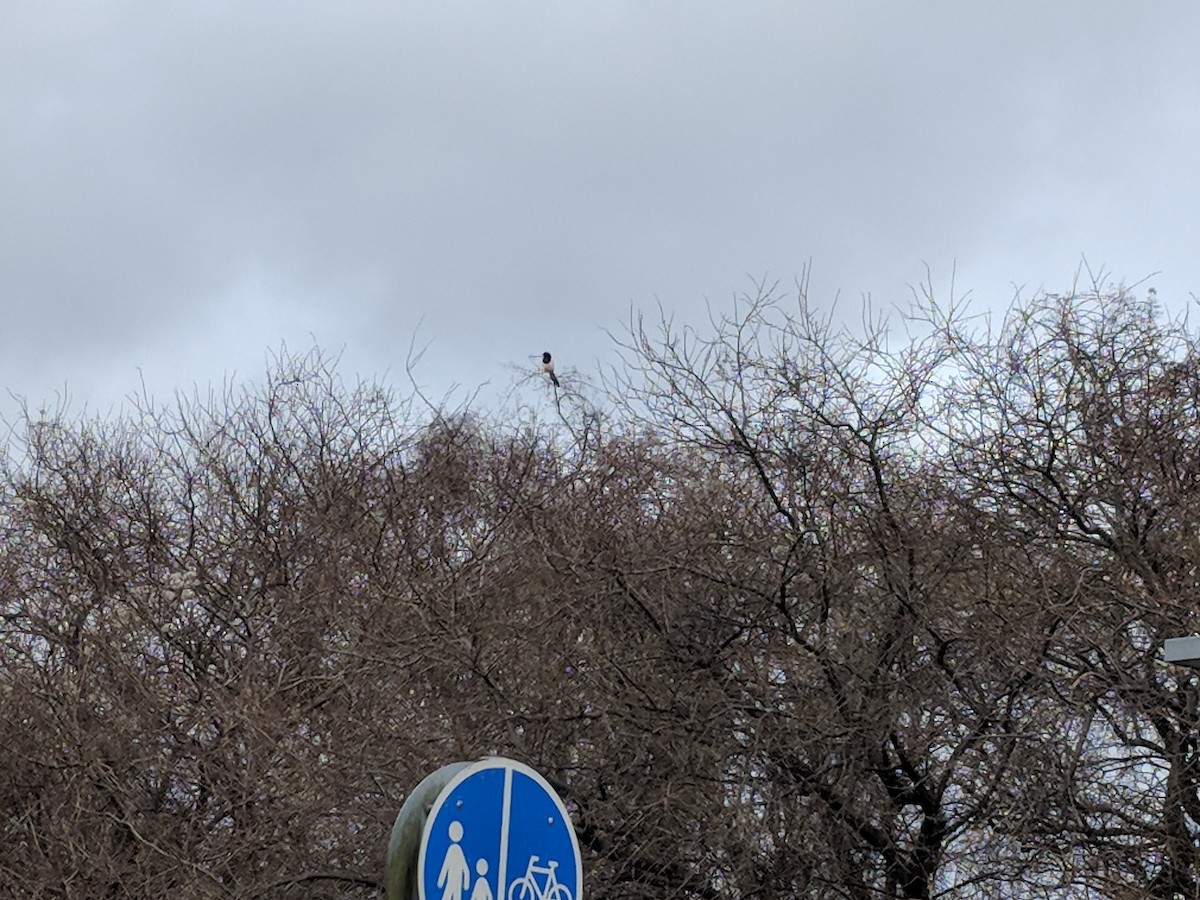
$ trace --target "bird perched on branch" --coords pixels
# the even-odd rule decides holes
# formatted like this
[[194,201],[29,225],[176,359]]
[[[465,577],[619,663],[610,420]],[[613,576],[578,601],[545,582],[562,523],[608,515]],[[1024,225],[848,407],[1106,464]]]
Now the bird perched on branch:
[[542,371],[549,375],[550,380],[556,388],[560,387],[560,383],[555,373],[555,367],[550,352],[547,351],[542,354]]

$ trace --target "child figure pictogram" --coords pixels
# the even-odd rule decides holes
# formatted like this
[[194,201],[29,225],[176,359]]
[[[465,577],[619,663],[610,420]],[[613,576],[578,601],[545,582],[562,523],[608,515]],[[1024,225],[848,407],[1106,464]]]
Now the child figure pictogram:
[[476,871],[478,875],[471,893],[469,900],[494,900],[493,894],[489,883],[485,876],[488,871],[488,863],[486,859],[480,858],[476,864]]

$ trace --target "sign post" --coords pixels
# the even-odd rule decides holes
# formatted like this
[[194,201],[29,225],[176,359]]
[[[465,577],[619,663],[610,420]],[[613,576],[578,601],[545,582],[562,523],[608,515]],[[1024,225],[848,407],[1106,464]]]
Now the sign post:
[[469,765],[456,772],[436,797],[425,821],[417,862],[417,886],[419,900],[582,900],[582,866],[578,843],[567,810],[553,788],[535,770],[510,759],[491,757]]

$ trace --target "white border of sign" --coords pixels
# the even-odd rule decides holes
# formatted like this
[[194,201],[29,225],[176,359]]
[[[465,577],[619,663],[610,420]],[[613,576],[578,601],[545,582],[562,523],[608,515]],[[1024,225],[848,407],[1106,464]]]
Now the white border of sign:
[[[578,879],[578,890],[573,900],[583,900],[583,874],[581,854],[577,837],[569,813],[556,791],[537,771],[522,763],[508,758],[493,756],[483,759],[466,767],[451,779],[439,794],[428,812],[422,832],[416,870],[416,877],[419,900],[435,900],[427,897],[424,888],[424,873],[428,840],[431,829],[444,803],[456,787],[476,772],[495,768],[518,772],[535,781],[555,803],[570,836]],[[507,886],[506,853],[502,852],[496,879],[502,892]],[[501,848],[507,850],[508,812],[506,808],[501,825]]]

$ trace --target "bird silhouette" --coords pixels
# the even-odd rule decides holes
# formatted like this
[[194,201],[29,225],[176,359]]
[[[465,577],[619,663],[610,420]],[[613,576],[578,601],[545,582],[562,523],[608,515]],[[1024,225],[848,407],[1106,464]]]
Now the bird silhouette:
[[560,383],[555,373],[555,369],[550,352],[547,351],[542,354],[542,371],[548,374],[552,383],[556,388],[560,387]]

